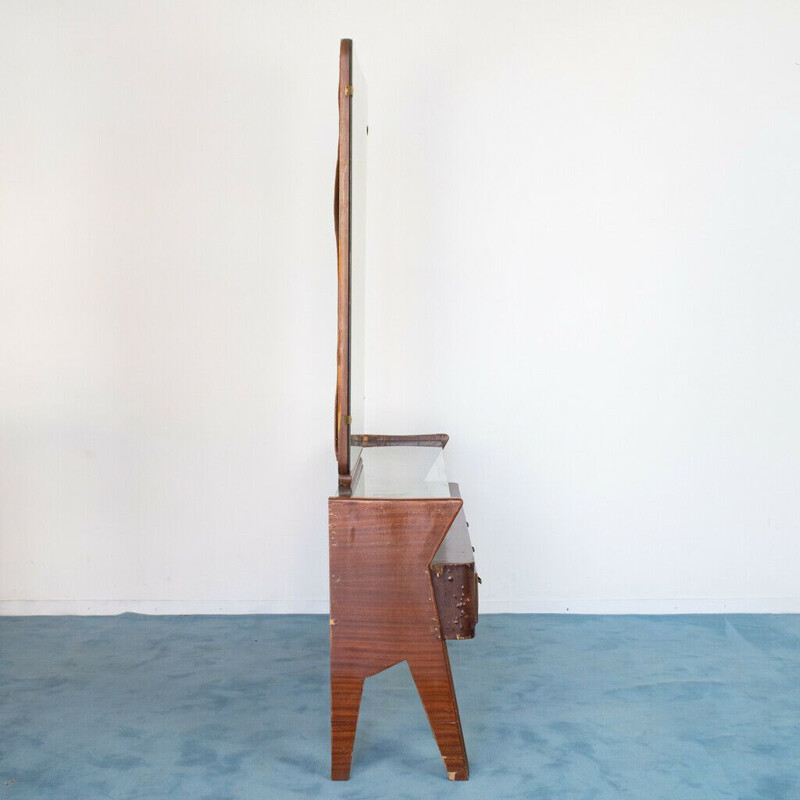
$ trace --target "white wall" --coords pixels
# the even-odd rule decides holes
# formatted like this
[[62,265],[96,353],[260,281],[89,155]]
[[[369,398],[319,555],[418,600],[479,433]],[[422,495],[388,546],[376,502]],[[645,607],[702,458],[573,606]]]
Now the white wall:
[[448,432],[451,476],[462,484],[484,583],[481,605],[485,611],[800,611],[800,200],[800,5],[795,2],[276,2],[15,2],[0,3],[0,611],[7,613],[326,611],[326,496],[334,490],[335,264],[332,217],[338,38],[352,35],[370,88],[368,423],[375,432]]

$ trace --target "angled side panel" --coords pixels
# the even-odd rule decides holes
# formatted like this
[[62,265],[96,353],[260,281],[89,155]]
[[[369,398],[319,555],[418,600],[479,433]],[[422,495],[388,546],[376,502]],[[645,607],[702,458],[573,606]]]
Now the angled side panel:
[[451,780],[467,780],[468,765],[447,652],[432,584],[430,564],[461,507],[461,499],[401,500],[330,498],[329,503],[331,627],[332,744],[332,778],[339,780],[348,779],[363,679],[407,659]]

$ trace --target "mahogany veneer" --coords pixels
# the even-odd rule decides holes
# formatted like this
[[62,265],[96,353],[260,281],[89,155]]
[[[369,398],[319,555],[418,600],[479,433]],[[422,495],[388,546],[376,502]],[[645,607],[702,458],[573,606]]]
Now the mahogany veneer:
[[332,725],[332,779],[345,781],[349,776],[353,745],[364,679],[402,661],[407,661],[430,722],[450,780],[467,780],[468,764],[443,631],[434,594],[430,568],[434,556],[463,503],[457,498],[422,500],[329,499],[330,550]]

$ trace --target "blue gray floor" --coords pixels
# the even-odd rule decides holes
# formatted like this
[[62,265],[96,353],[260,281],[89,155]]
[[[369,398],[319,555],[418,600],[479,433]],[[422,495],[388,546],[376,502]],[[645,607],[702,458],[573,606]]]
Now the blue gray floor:
[[314,616],[156,617],[125,615],[99,618],[0,618],[0,800],[81,800],[129,798],[211,800],[258,798],[532,798],[543,800],[618,798],[686,800],[713,798],[792,800],[800,799],[800,616],[603,617],[504,615],[482,617],[475,641],[450,643],[450,651],[471,767],[469,783],[449,783],[405,664],[367,681],[350,782],[334,784],[328,780],[328,618]]

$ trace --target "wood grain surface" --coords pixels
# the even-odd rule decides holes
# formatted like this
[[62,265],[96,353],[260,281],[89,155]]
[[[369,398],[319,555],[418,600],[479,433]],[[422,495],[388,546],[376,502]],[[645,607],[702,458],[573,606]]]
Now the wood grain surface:
[[352,84],[352,40],[342,39],[340,46],[338,99],[339,109],[339,142],[334,197],[334,217],[337,247],[338,294],[337,314],[338,318],[337,345],[337,376],[335,406],[335,447],[341,486],[350,486],[350,422],[350,281],[351,253],[351,96],[349,88]]
[[364,679],[402,661],[407,661],[443,759],[450,780],[467,780],[468,764],[444,635],[431,578],[431,562],[463,504],[459,498],[419,500],[351,499],[336,497],[329,499],[329,532],[330,540],[332,779],[341,781],[349,778],[353,746]]

